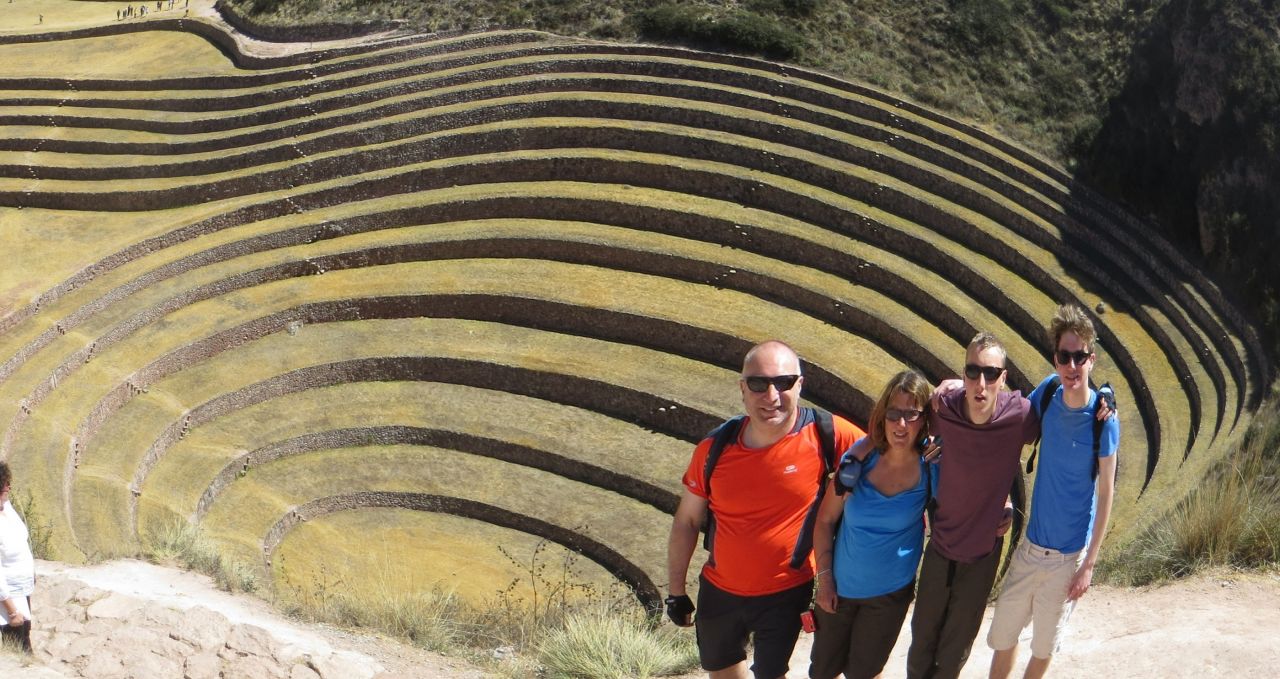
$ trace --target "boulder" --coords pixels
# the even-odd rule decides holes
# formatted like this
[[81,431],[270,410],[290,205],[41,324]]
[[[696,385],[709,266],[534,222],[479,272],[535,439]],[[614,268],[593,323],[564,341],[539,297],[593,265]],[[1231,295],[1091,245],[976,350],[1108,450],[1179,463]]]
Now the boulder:
[[355,653],[339,651],[320,658],[313,658],[311,666],[319,675],[323,679],[371,679],[383,669],[375,664],[368,657]]
[[89,605],[86,610],[89,619],[98,618],[124,620],[133,618],[147,604],[143,600],[119,593],[110,593]]
[[185,642],[200,650],[211,650],[216,651],[226,645],[232,626],[225,616],[202,606],[196,606],[183,613],[178,623],[170,629],[169,633],[172,638]]

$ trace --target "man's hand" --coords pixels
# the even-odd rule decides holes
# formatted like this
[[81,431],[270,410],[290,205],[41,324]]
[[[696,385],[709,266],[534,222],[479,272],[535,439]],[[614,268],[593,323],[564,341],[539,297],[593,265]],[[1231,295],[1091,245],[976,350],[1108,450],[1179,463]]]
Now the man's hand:
[[1098,390],[1098,397],[1101,401],[1097,409],[1096,420],[1103,421],[1119,415],[1114,392],[1109,383],[1104,383]]
[[996,537],[1003,537],[1011,528],[1013,520],[1013,508],[1012,504],[1007,503],[1004,508],[1002,520],[998,525],[996,531]]
[[932,408],[935,412],[939,410],[941,405],[941,401],[944,396],[954,391],[964,389],[964,384],[963,380],[957,379],[948,379],[940,382],[933,391],[931,397],[931,402]]
[[1073,577],[1070,586],[1068,593],[1068,601],[1075,601],[1082,597],[1088,590],[1091,584],[1093,569],[1093,565],[1086,563],[1082,564]]
[[942,452],[942,440],[941,436],[933,436],[929,438],[922,452],[922,456],[925,461],[934,464],[940,461],[940,457]]
[[26,619],[21,612],[17,612],[10,614],[8,625],[15,628],[20,627],[25,623]]
[[695,611],[695,606],[689,597],[685,594],[679,595],[671,595],[666,598],[665,602],[667,614],[674,624],[683,627],[688,627],[692,625],[692,615]]
[[817,586],[815,592],[815,602],[818,607],[829,613],[835,613],[837,604],[837,592],[832,574],[828,571],[817,577]]

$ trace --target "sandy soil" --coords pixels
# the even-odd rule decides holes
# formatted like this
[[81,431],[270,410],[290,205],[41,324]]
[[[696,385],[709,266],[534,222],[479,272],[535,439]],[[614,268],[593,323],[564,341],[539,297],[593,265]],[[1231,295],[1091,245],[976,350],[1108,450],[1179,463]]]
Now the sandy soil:
[[[1096,586],[1081,601],[1072,616],[1068,633],[1049,670],[1052,677],[1280,677],[1280,646],[1274,638],[1280,629],[1280,575],[1246,575],[1226,573],[1202,576],[1171,584],[1137,589]],[[990,607],[961,679],[986,678],[992,653],[984,641],[991,613]],[[909,636],[905,628],[884,673],[885,678],[903,677]],[[796,679],[807,676],[809,637],[798,644],[788,677]],[[1028,656],[1029,629],[1020,642],[1020,657],[1014,676],[1019,678]]]
[[[1267,575],[1218,573],[1161,586],[1138,589],[1095,587],[1073,614],[1069,634],[1050,671],[1055,677],[1196,677],[1213,676],[1252,677],[1277,676],[1280,665],[1280,645],[1273,639],[1280,628],[1280,573]],[[383,639],[321,625],[306,625],[284,618],[257,598],[229,595],[216,589],[206,577],[134,561],[121,561],[85,567],[40,561],[37,572],[45,574],[61,573],[95,587],[156,600],[181,609],[199,604],[221,612],[233,621],[258,625],[295,644],[353,651],[367,655],[396,676],[441,679],[485,677],[484,671],[461,662]],[[38,679],[61,676],[38,666],[22,666],[15,658],[0,656],[0,676]],[[962,679],[985,677],[991,653],[985,646],[985,624]],[[904,630],[884,675],[888,679],[903,676],[908,636]],[[793,658],[789,679],[807,677],[809,637],[804,634]]]

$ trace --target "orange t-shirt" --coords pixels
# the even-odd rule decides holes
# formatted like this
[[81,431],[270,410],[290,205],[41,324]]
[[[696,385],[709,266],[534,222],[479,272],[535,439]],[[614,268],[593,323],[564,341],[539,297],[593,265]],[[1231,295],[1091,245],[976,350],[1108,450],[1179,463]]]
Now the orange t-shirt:
[[[717,588],[741,596],[758,596],[779,592],[800,585],[815,576],[812,552],[798,570],[789,565],[805,519],[825,478],[820,456],[821,444],[811,411],[802,408],[796,429],[766,449],[744,448],[740,439],[724,448],[712,474],[709,507],[716,521],[712,552],[701,574]],[[682,481],[695,496],[709,498],[704,485],[705,463],[713,439],[706,438],[697,446]],[[835,451],[837,457],[864,434],[858,427],[839,417],[834,417]]]

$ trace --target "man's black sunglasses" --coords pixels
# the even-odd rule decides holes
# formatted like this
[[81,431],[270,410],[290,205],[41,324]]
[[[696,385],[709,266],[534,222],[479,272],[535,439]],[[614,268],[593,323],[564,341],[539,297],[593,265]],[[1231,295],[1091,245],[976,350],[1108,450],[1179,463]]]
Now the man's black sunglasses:
[[796,383],[800,379],[800,375],[780,375],[771,377],[765,376],[746,376],[744,379],[749,390],[756,393],[765,393],[768,389],[769,385],[773,385],[779,392],[790,390]]
[[1070,352],[1063,350],[1059,350],[1054,353],[1054,359],[1058,365],[1068,365],[1072,360],[1078,366],[1083,364],[1092,355],[1090,351],[1078,350],[1074,352]]
[[989,382],[995,381],[1006,369],[1002,367],[990,366],[980,366],[976,364],[966,364],[964,368],[964,373],[967,378],[975,380],[981,375]]

